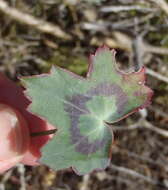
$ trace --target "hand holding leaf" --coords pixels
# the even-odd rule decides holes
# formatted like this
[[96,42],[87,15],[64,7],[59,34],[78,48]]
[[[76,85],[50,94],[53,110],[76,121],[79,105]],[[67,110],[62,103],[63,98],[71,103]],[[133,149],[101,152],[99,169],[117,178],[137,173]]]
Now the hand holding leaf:
[[0,132],[0,150],[1,148],[0,155],[0,174],[14,166],[18,163],[21,162],[27,165],[38,165],[38,160],[41,155],[40,151],[41,147],[45,145],[47,141],[52,137],[50,136],[46,136],[34,137],[36,138],[31,137],[31,133],[53,129],[53,126],[52,126],[44,120],[35,115],[34,115],[27,111],[27,108],[30,102],[24,95],[22,89],[13,82],[8,79],[2,74],[0,72]]

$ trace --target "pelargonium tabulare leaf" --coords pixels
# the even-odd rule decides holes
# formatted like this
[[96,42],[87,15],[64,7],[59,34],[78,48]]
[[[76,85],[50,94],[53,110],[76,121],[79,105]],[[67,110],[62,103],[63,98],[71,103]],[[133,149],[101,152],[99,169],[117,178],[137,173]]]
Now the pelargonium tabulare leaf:
[[153,92],[145,85],[145,69],[141,67],[140,71],[128,74],[123,73],[116,68],[114,53],[115,52],[104,46],[97,50],[95,54],[90,57],[90,63],[86,79],[68,71],[58,67],[53,67],[50,73],[21,79],[27,89],[26,93],[32,100],[31,111],[45,118],[58,129],[56,134],[53,138],[42,150],[42,157],[40,161],[45,164],[56,170],[72,167],[78,174],[85,174],[96,169],[103,169],[107,167],[110,160],[111,150],[111,146],[113,139],[113,134],[109,125],[125,117],[141,108],[143,108],[149,104]]

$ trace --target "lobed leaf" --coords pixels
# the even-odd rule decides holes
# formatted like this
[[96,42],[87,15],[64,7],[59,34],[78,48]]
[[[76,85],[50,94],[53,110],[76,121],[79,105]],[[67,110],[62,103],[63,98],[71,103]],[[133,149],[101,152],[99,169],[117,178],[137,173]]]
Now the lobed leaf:
[[38,114],[46,119],[58,129],[57,133],[53,138],[42,150],[42,155],[41,162],[49,166],[54,169],[58,170],[71,167],[79,174],[85,174],[96,169],[103,169],[107,167],[110,161],[111,153],[111,147],[113,139],[113,132],[109,125],[118,121],[141,108],[143,108],[149,104],[153,92],[148,87],[144,85],[145,81],[145,68],[141,68],[140,71],[129,74],[123,73],[117,69],[115,62],[115,55],[114,51],[110,51],[107,47],[103,46],[97,50],[95,54],[90,57],[90,63],[86,79],[56,66],[52,68],[51,73],[21,79],[27,89],[26,94],[33,100],[30,108],[32,112]]

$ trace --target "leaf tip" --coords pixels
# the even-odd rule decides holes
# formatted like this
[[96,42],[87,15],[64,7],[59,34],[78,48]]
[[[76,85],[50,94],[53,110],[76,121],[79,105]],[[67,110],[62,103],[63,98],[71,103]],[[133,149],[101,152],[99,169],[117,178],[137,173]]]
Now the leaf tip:
[[113,55],[114,57],[116,53],[115,49],[110,49],[110,47],[109,47],[105,44],[104,44],[98,48],[97,49],[95,53],[94,55],[93,53],[93,56],[97,56],[98,54],[103,52],[106,51],[111,52]]
[[90,53],[89,60],[89,64],[87,74],[87,78],[90,77],[90,76],[93,71],[93,63],[94,63],[93,59],[99,55],[104,52],[109,52],[113,55],[112,56],[114,59],[115,60],[116,53],[115,49],[111,49],[105,44],[104,44],[96,49],[95,53],[91,54]]

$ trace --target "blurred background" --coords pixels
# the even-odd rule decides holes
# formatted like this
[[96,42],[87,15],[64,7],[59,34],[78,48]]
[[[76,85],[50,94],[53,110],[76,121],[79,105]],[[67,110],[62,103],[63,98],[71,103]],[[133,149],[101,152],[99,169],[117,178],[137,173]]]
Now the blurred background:
[[85,176],[77,176],[72,170],[54,171],[45,166],[31,167],[21,165],[21,164],[0,176],[0,190],[137,190],[164,190],[168,189],[168,1],[164,0],[53,0],[0,0],[0,72],[4,73],[11,79],[18,82],[17,77],[49,72],[51,65],[58,65],[68,69],[78,74],[85,76],[88,65],[88,58],[90,54],[95,52],[98,47],[105,44],[111,48],[115,48],[117,52],[116,59],[120,69],[128,72],[139,69],[143,65],[145,65],[147,74],[147,83],[154,91],[154,95],[152,105],[120,122],[113,127],[115,138],[112,150],[112,160],[110,166],[104,171],[94,172]]

